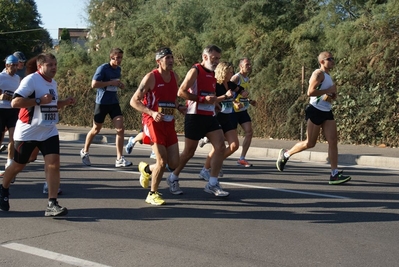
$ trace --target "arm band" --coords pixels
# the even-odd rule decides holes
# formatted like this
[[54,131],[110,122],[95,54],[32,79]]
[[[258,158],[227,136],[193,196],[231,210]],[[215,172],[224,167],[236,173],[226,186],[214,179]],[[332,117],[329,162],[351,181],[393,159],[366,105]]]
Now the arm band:
[[238,88],[237,94],[239,94],[245,89],[241,86],[238,86],[239,90]]

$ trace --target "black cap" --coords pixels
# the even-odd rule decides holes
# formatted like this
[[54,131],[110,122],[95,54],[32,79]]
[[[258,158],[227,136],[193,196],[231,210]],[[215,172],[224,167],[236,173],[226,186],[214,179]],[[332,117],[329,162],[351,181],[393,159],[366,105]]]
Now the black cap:
[[24,62],[26,61],[26,57],[25,56],[22,52],[18,51],[15,51],[13,55],[18,58],[19,63],[20,62]]

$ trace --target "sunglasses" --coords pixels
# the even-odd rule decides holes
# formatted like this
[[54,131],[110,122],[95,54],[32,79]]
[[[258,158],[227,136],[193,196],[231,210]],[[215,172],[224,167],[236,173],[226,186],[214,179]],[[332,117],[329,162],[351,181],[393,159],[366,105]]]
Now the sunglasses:
[[331,62],[335,60],[333,57],[328,57],[330,58],[326,58],[324,59]]

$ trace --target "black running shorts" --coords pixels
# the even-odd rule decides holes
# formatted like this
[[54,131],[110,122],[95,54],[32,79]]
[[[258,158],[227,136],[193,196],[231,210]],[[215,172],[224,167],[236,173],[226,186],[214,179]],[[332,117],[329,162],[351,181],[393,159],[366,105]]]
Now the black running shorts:
[[60,154],[59,135],[55,135],[43,141],[15,141],[14,146],[14,161],[20,164],[25,164],[29,162],[29,159],[34,149],[38,147],[44,157],[49,154]]
[[104,123],[106,115],[110,114],[111,119],[113,119],[118,116],[122,116],[122,112],[119,104],[109,104],[111,105],[97,104],[96,102],[94,113],[94,121],[97,123]]
[[308,105],[305,110],[305,120],[306,120],[310,119],[312,123],[319,126],[320,125],[325,121],[328,120],[334,120],[334,117],[332,111],[327,111],[329,112],[319,110],[312,105]]
[[185,135],[186,138],[194,140],[199,140],[205,136],[209,132],[210,132],[221,129],[221,126],[215,116],[204,115],[194,114],[186,114],[185,117],[184,127]]

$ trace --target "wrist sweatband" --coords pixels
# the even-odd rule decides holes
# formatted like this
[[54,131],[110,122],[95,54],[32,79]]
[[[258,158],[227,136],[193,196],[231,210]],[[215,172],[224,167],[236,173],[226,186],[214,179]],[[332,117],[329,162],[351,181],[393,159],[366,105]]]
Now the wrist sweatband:
[[205,101],[205,97],[203,96],[197,96],[197,102],[202,103],[206,102]]

